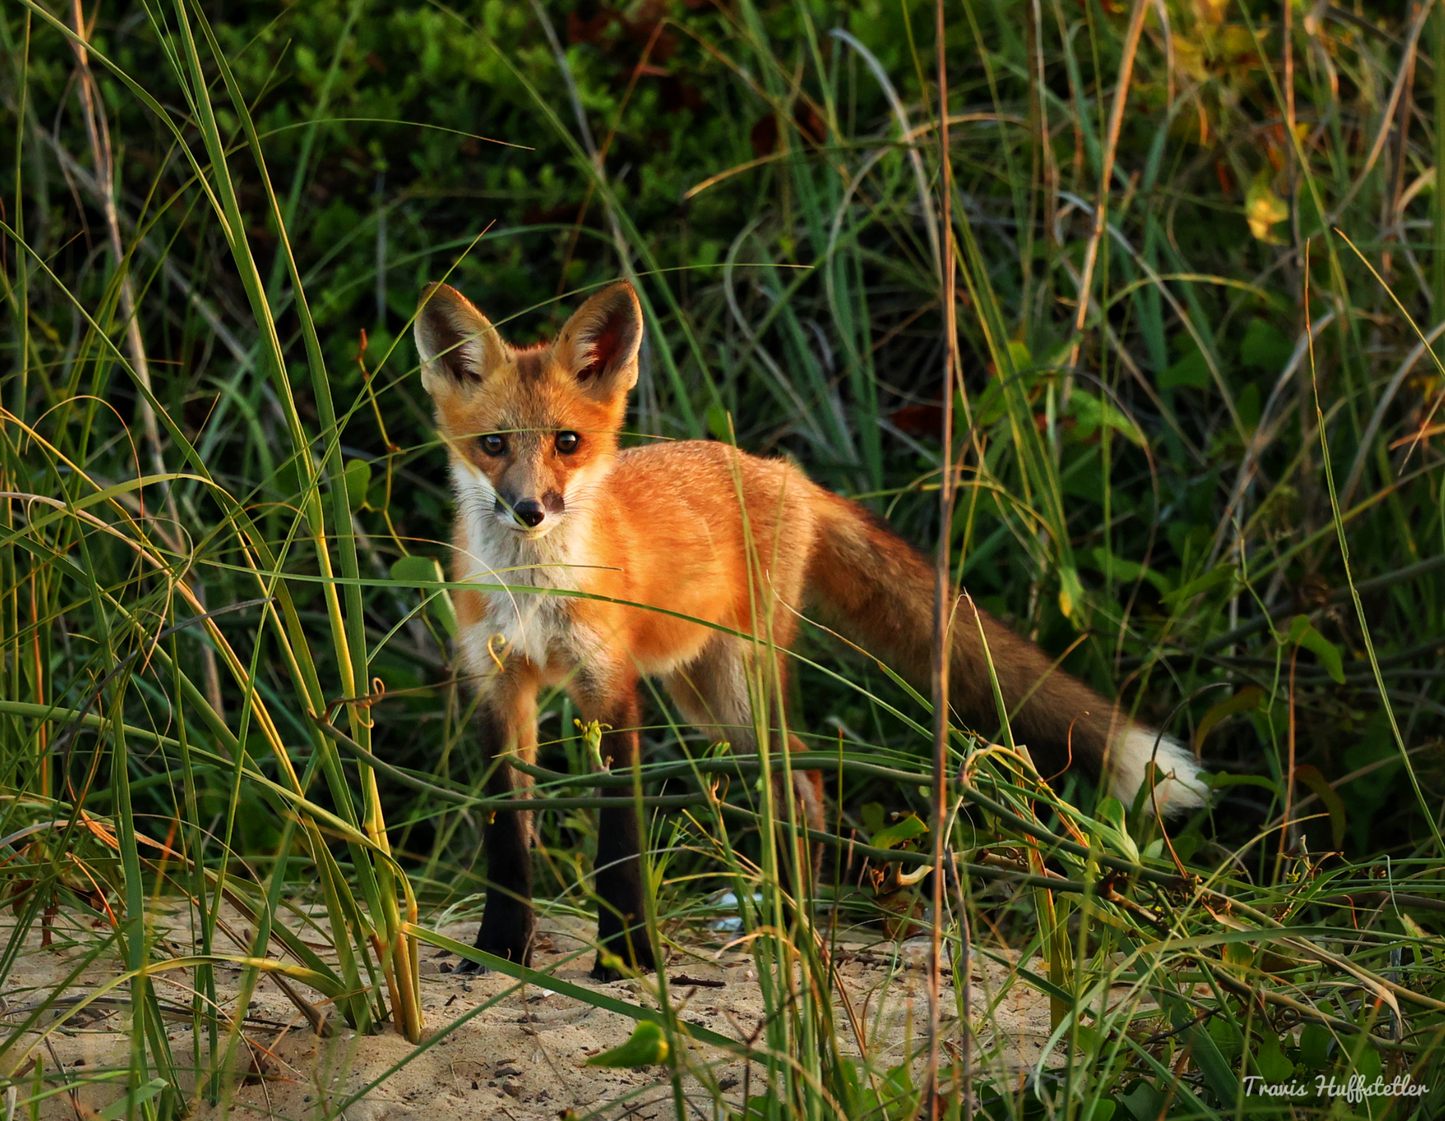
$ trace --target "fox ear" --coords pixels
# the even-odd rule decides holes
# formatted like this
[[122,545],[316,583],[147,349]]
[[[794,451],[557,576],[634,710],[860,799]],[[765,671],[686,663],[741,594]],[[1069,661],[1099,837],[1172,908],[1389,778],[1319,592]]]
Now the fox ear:
[[554,346],[554,354],[561,365],[570,371],[582,387],[599,396],[610,398],[631,391],[638,379],[638,355],[642,334],[642,312],[631,283],[620,281],[609,286],[587,300],[566,322]]
[[441,389],[477,386],[504,358],[504,345],[494,326],[472,303],[449,285],[434,283],[424,287],[414,326],[414,337],[421,361],[423,387],[434,396]]

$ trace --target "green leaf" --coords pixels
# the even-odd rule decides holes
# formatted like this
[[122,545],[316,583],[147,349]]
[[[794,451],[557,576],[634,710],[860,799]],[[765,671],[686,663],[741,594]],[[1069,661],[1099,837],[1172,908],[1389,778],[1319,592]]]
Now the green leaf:
[[1067,565],[1060,568],[1060,580],[1059,603],[1061,611],[1066,618],[1072,618],[1076,609],[1082,604],[1084,591],[1076,569],[1072,566]]
[[1323,1025],[1312,1023],[1306,1023],[1301,1030],[1300,1044],[1301,1059],[1307,1073],[1316,1073],[1325,1071],[1329,1065],[1329,1051],[1334,1037],[1331,1031]]
[[1264,1081],[1274,1083],[1286,1081],[1291,1077],[1294,1071],[1294,1065],[1282,1052],[1278,1038],[1267,1031],[1259,1037],[1255,1058],[1255,1068]]
[[445,581],[440,564],[435,558],[417,555],[410,555],[399,559],[391,566],[390,575],[393,580],[422,587]]
[[914,814],[909,814],[896,823],[881,830],[873,835],[872,844],[876,847],[887,849],[904,844],[928,832],[928,826]]
[[[1101,799],[1096,806],[1089,830],[1090,834],[1101,842],[1106,850],[1118,853],[1136,863],[1139,859],[1139,851],[1133,839],[1128,833],[1125,815],[1125,808],[1119,800],[1110,795]],[[1141,788],[1141,797],[1147,800],[1148,794]]]
[[1165,1097],[1162,1092],[1147,1082],[1140,1079],[1129,1092],[1120,1096],[1119,1100],[1136,1121],[1157,1121],[1165,1102]]
[[660,1026],[652,1021],[642,1021],[637,1024],[630,1038],[624,1044],[588,1059],[585,1065],[611,1068],[640,1067],[666,1062],[669,1052],[669,1045]]
[[365,502],[372,471],[370,462],[360,459],[352,459],[346,464],[344,476],[349,506],[353,513],[359,510]]
[[1263,701],[1263,692],[1258,686],[1250,685],[1241,689],[1232,696],[1213,705],[1200,721],[1194,739],[1196,749],[1202,744],[1213,728],[1229,716],[1242,712],[1257,709]]
[[1160,388],[1184,387],[1201,389],[1208,388],[1212,380],[1209,368],[1201,351],[1196,346],[1158,376],[1158,384]]
[[907,1121],[915,1116],[917,1109],[917,1092],[913,1085],[908,1064],[899,1064],[888,1071],[883,1080],[883,1096],[885,1108],[885,1116],[891,1121]]
[[1258,427],[1261,416],[1261,404],[1259,388],[1256,384],[1250,383],[1245,385],[1236,398],[1236,409],[1241,425],[1246,432],[1252,432]]
[[1300,615],[1293,619],[1287,638],[1287,644],[1297,645],[1314,653],[1322,666],[1335,682],[1342,685],[1345,681],[1340,650],[1312,626],[1306,616]]
[[[1196,1024],[1186,1030],[1185,1039],[1191,1048],[1194,1061],[1203,1076],[1205,1083],[1221,1103],[1232,1104],[1236,1099],[1241,1084],[1215,1037],[1224,1037],[1225,1045],[1231,1055],[1237,1054],[1239,1050],[1238,1032],[1220,1017],[1211,1021],[1207,1030]],[[1189,1013],[1181,1008],[1174,1011],[1171,1017],[1177,1026],[1189,1019]]]
[[[1216,1054],[1222,1058],[1236,1059],[1243,1053],[1244,1040],[1240,1029],[1221,1015],[1208,1020],[1203,1031],[1196,1025],[1193,1035],[1200,1040],[1207,1040],[1214,1045]],[[1242,950],[1244,955],[1242,959],[1236,959],[1247,965],[1252,963],[1253,955],[1248,946],[1237,941],[1225,943],[1223,949],[1227,952],[1231,950],[1237,952]]]
[[1145,439],[1142,432],[1130,417],[1108,400],[1076,387],[1071,394],[1069,405],[1069,414],[1075,417],[1078,423],[1078,434],[1082,439],[1102,427],[1107,427],[1117,431],[1137,446],[1145,447]]
[[445,578],[440,562],[431,557],[413,555],[397,559],[391,567],[390,573],[392,580],[415,585],[430,593],[426,608],[449,636],[456,636],[458,629],[455,612],[449,592],[445,589],[431,590],[428,586],[444,582]]
[[1167,575],[1153,568],[1146,568],[1140,563],[1113,555],[1101,545],[1082,555],[1091,561],[1094,568],[1101,573],[1110,572],[1116,582],[1131,583],[1144,579],[1154,586],[1162,597],[1172,589]]
[[727,412],[715,402],[706,407],[705,420],[709,433],[718,441],[731,443],[733,439],[732,431]]
[[1250,321],[1241,344],[1240,359],[1242,365],[1269,374],[1279,374],[1294,352],[1294,343],[1265,319],[1255,318]]
[[1163,597],[1164,603],[1172,610],[1181,607],[1196,596],[1213,589],[1223,584],[1232,584],[1235,578],[1235,570],[1233,566],[1223,565],[1212,569]]
[[1306,764],[1295,767],[1295,778],[1309,787],[1320,799],[1330,814],[1332,839],[1335,850],[1343,849],[1347,821],[1345,806],[1340,796],[1315,766]]
[[99,1112],[98,1117],[103,1121],[117,1121],[132,1114],[137,1106],[152,1099],[167,1088],[168,1084],[163,1078],[154,1078],[145,1084],[126,1094]]
[[[1361,1051],[1351,1073],[1362,1078],[1365,1085],[1372,1085],[1382,1072],[1383,1064],[1379,1053],[1374,1047],[1366,1046]],[[1367,1017],[1373,1020],[1373,1014],[1369,1012],[1361,1012],[1357,1017],[1357,1022],[1365,1022]],[[1364,1007],[1369,1008],[1368,1001]]]

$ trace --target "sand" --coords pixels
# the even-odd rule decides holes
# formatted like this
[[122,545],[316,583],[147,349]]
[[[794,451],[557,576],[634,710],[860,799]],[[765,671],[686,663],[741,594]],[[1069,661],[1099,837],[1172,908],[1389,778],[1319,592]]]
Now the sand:
[[[193,1098],[196,1118],[259,1116],[300,1119],[344,1116],[351,1121],[400,1121],[405,1118],[499,1118],[553,1120],[563,1115],[649,1118],[674,1116],[673,1089],[666,1065],[635,1070],[588,1067],[586,1059],[626,1041],[635,1025],[630,1018],[497,974],[478,976],[450,973],[455,959],[423,946],[422,999],[427,1039],[415,1047],[388,1027],[367,1036],[338,1025],[329,1039],[317,1036],[274,982],[263,977],[255,986],[231,1068],[242,1073],[214,1104]],[[0,1000],[0,1031],[11,1045],[0,1063],[0,1075],[20,1071],[21,1102],[38,1091],[70,1087],[40,1103],[39,1118],[91,1118],[120,1097],[130,1052],[128,985],[56,1026],[57,1007],[36,1030],[19,1031],[31,1008],[63,986],[64,999],[84,997],[122,973],[113,947],[66,984],[77,960],[109,931],[107,924],[64,912],[56,919],[54,947],[41,948],[39,923],[28,932]],[[837,953],[842,992],[833,994],[842,1051],[861,1052],[843,1003],[850,1005],[875,1070],[886,1071],[919,1047],[927,1017],[926,939],[891,944],[874,935],[842,942]],[[745,944],[728,946],[729,935],[702,931],[697,944],[668,963],[672,1000],[682,1018],[737,1041],[757,1037],[765,1003],[756,965]],[[1026,984],[1005,985],[1008,967],[979,959],[969,994],[978,1011],[1007,988],[974,1043],[993,1047],[995,1059],[1020,1072],[1036,1062],[1049,1033],[1048,1002]],[[544,918],[535,966],[581,986],[656,1008],[656,983],[626,980],[602,986],[587,977],[593,955],[584,951],[585,924]],[[701,1117],[712,1117],[717,1089],[736,1108],[746,1091],[762,1092],[759,1070],[711,1046],[689,1047],[681,1088]],[[194,1067],[189,972],[171,971],[157,976],[157,996],[177,1011],[166,1027],[177,1067]],[[235,1017],[241,970],[221,966],[216,982],[226,1016]],[[961,1035],[951,984],[943,991],[945,1040],[956,1055]],[[440,932],[467,942],[475,931],[472,924],[452,924]],[[180,956],[180,923],[170,914],[171,934],[163,945]],[[13,934],[9,915],[0,925],[0,943]],[[194,1079],[182,1072],[179,1080],[193,1093]]]

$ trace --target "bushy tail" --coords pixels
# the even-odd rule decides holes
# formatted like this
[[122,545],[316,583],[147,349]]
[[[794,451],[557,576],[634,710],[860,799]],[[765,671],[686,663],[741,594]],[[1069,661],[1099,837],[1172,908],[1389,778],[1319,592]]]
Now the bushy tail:
[[[955,609],[949,698],[956,713],[968,724],[988,731],[998,727],[997,710],[979,626],[979,618],[1010,719],[1014,740],[1027,746],[1045,777],[1081,760],[1096,777],[1107,773],[1110,791],[1126,803],[1132,801],[1153,761],[1167,777],[1155,790],[1159,808],[1165,815],[1202,805],[1207,797],[1197,762],[1180,743],[1129,720],[1115,705],[1054,665],[1045,653],[963,599]],[[808,584],[843,633],[919,688],[926,688],[930,673],[934,587],[934,565],[862,506],[819,488],[822,514],[819,538],[809,559]]]

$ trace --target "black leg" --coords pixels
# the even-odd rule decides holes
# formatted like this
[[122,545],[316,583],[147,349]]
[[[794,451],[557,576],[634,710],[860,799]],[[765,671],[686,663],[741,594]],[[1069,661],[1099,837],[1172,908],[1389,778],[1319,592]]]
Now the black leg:
[[[530,813],[513,811],[493,813],[484,828],[484,849],[487,861],[487,892],[482,921],[475,942],[476,948],[529,967],[536,920],[532,907],[532,872],[530,848]],[[508,744],[508,732],[504,720],[495,712],[485,710],[478,719],[489,769]],[[484,787],[488,797],[506,797],[522,787],[517,773],[503,760],[496,765]],[[472,962],[465,962],[458,971],[477,972],[486,970]]]
[[[620,978],[619,972],[603,963],[606,955],[614,955],[627,965],[642,971],[654,971],[655,963],[646,928],[645,891],[642,876],[640,820],[634,806],[600,811],[596,882],[599,896],[599,954],[591,974],[597,980],[610,981]],[[602,722],[624,730],[604,732],[600,750],[615,772],[628,774],[639,751],[638,720],[639,707],[634,693]],[[604,793],[617,795],[615,787]]]

